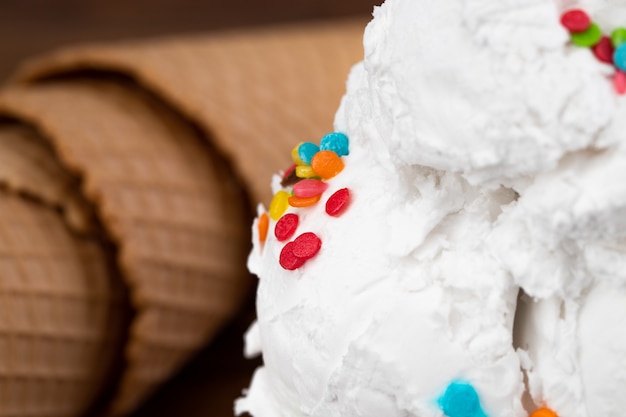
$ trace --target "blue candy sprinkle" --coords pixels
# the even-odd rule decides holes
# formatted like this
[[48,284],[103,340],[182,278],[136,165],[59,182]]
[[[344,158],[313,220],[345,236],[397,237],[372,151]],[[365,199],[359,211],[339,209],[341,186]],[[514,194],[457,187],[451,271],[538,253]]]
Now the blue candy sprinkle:
[[320,150],[330,150],[335,152],[339,157],[344,156],[349,154],[349,142],[348,138],[345,134],[338,132],[334,132],[327,134],[321,139],[320,146]]
[[479,397],[473,386],[467,382],[463,381],[454,381],[449,384],[442,396],[438,400],[438,405],[447,417],[486,417],[486,415],[481,407]]
[[320,149],[317,145],[311,142],[303,142],[298,148],[298,156],[302,162],[306,164],[310,164],[313,157]]
[[617,68],[621,69],[622,71],[626,71],[626,42],[615,48],[615,52],[613,52],[613,62]]

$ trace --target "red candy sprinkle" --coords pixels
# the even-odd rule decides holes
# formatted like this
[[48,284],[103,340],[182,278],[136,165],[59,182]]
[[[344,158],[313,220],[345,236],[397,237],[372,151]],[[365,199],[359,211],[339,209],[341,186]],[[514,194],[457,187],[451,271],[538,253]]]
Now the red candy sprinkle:
[[285,179],[289,177],[295,170],[297,166],[297,164],[295,163],[291,165],[283,172],[282,179]]
[[290,242],[285,245],[281,251],[279,258],[279,262],[282,267],[287,270],[294,270],[298,268],[303,265],[306,261],[306,259],[295,256],[293,250],[296,242]]
[[326,205],[326,213],[331,216],[338,216],[342,214],[345,210],[349,204],[350,200],[350,192],[348,188],[344,188],[337,191],[327,200]]
[[282,267],[287,270],[294,270],[302,266],[309,259],[315,256],[319,251],[321,247],[321,240],[313,232],[306,232],[297,237],[295,240],[286,244],[281,251],[279,258],[279,262]]
[[613,58],[614,48],[612,44],[611,39],[607,36],[603,36],[597,44],[592,47],[592,50],[596,58],[600,61],[605,63],[612,64],[613,62]]
[[307,260],[315,256],[319,251],[321,247],[321,241],[318,236],[314,233],[310,232],[305,232],[297,237],[293,242],[293,246],[292,251],[294,256],[303,260]]
[[277,222],[275,226],[274,233],[276,237],[279,241],[284,241],[290,238],[295,232],[298,226],[299,222],[299,217],[295,214],[291,213],[287,213],[280,218]]
[[590,27],[591,23],[591,19],[585,11],[578,9],[572,9],[562,14],[561,19],[561,24],[570,32],[576,33],[585,31]]
[[294,184],[293,189],[294,195],[298,197],[305,198],[313,197],[321,194],[327,189],[328,185],[327,183],[316,179],[304,179]]

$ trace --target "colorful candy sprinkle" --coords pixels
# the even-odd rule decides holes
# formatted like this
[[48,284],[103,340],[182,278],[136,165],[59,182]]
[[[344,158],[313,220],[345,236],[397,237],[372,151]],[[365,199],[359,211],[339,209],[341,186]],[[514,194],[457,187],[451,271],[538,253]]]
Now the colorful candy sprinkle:
[[[299,225],[299,216],[294,213],[285,213],[290,206],[297,209],[315,205],[329,186],[325,181],[336,176],[344,169],[344,163],[341,157],[349,154],[349,141],[347,136],[340,132],[333,132],[324,136],[320,142],[320,146],[310,142],[302,142],[292,149],[291,154],[294,163],[282,174],[281,183],[283,189],[275,194],[270,205],[269,217],[277,222],[274,227],[274,233],[278,241],[283,242],[289,240],[295,233]],[[314,232],[305,232],[283,246],[279,256],[279,263],[285,270],[294,270],[300,267],[319,252],[322,244],[320,239]],[[344,212],[350,201],[350,192],[346,187],[335,192],[326,202],[326,213],[332,216],[337,216]],[[266,219],[264,238],[266,238],[269,221]]]
[[283,180],[291,176],[294,172],[297,165],[298,164],[294,163],[288,167],[283,173],[282,178]]
[[313,169],[310,165],[302,165],[296,167],[295,171],[298,178],[310,178],[315,177],[317,176]]
[[299,142],[291,151],[291,155],[293,162],[297,164],[298,165],[305,165],[305,163],[300,159],[299,154],[299,149],[300,145],[304,142]]
[[288,200],[288,204],[293,207],[299,208],[308,207],[316,204],[320,199],[322,195],[317,195],[310,197],[303,197],[291,196]]
[[295,169],[289,175],[289,176],[282,178],[280,185],[284,188],[291,186],[300,180],[301,180],[296,174]]
[[558,417],[558,415],[553,411],[548,408],[543,407],[537,409],[530,414],[530,417]]
[[329,198],[326,203],[325,210],[328,215],[333,216],[339,216],[345,211],[349,204],[350,200],[350,192],[348,188],[342,188],[334,193]]
[[317,145],[311,142],[303,142],[298,147],[298,154],[299,160],[308,165],[310,164],[313,157],[320,149]]
[[311,162],[311,166],[316,175],[324,179],[328,179],[332,178],[342,171],[344,167],[344,163],[340,157],[335,152],[328,150],[320,150],[313,158]]
[[478,394],[472,385],[464,381],[453,381],[446,389],[444,393],[438,400],[438,404],[445,415],[449,417],[487,417],[481,406]]
[[605,63],[612,64],[613,60],[614,47],[613,46],[610,38],[606,36],[602,36],[599,42],[592,47],[592,51],[598,60]]
[[316,255],[319,251],[322,243],[318,236],[314,233],[310,232],[305,232],[297,237],[293,242],[294,244],[292,249],[293,255],[298,258],[306,260],[310,259]]
[[262,213],[259,217],[257,224],[257,228],[258,232],[259,240],[262,243],[266,241],[269,227],[269,218],[267,214],[266,213]]
[[289,200],[290,195],[288,192],[281,190],[276,193],[273,198],[270,204],[269,209],[269,215],[272,220],[278,220],[284,213],[288,209],[289,205],[288,198]]
[[299,219],[298,215],[291,213],[287,213],[280,218],[276,224],[274,230],[274,234],[278,241],[284,241],[289,239],[295,232],[297,228],[299,223]]
[[619,69],[623,71],[626,71],[626,43],[622,43],[620,46],[615,49],[613,56],[613,61],[615,66]]
[[294,270],[302,266],[308,260],[314,257],[320,250],[322,242],[313,232],[306,232],[297,237],[294,241],[287,243],[283,248],[279,256],[279,264],[285,269],[290,270]]
[[295,243],[293,242],[288,242],[283,248],[279,256],[279,263],[284,269],[289,270],[294,270],[302,266],[306,261],[306,259],[300,258],[294,255],[293,250]]
[[586,30],[590,27],[591,23],[591,19],[585,11],[578,9],[572,9],[562,14],[561,19],[561,24],[569,31],[575,33],[582,32]]
[[625,42],[626,42],[626,28],[620,27],[612,31],[611,36],[611,40],[614,47],[615,48],[619,47],[619,46]]
[[293,191],[295,196],[305,198],[309,197],[313,197],[321,194],[328,188],[328,184],[322,181],[315,179],[305,179],[300,181],[293,186]]
[[619,73],[626,70],[626,28],[617,28],[611,34],[610,38],[603,35],[597,24],[593,23],[588,15],[583,11],[579,9],[573,9],[562,14],[561,19],[562,25],[567,28],[570,33],[572,43],[578,46],[591,48],[594,55],[600,62],[611,64],[616,68],[616,72],[613,81],[614,88],[618,94],[626,94],[626,88],[624,76]]
[[588,29],[582,32],[571,32],[571,39],[574,44],[581,47],[591,47],[600,41],[602,37],[602,33],[598,25],[592,22]]
[[626,73],[619,70],[616,70],[615,75],[614,73],[613,84],[615,89],[618,94],[626,94]]
[[320,144],[320,150],[330,150],[334,152],[339,156],[344,156],[349,154],[349,142],[348,137],[344,134],[340,132],[333,132],[326,135],[321,139]]

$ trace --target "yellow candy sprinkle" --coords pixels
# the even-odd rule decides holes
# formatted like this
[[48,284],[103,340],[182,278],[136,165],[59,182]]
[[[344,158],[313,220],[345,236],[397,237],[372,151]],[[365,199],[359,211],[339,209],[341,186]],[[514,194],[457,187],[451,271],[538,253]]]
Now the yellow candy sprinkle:
[[291,151],[291,156],[293,161],[299,166],[307,165],[302,161],[299,156],[299,149],[300,145],[304,142],[299,142]]
[[287,192],[281,190],[276,193],[273,198],[270,204],[269,210],[269,214],[270,218],[276,221],[282,216],[289,206],[288,200],[291,195]]
[[300,166],[300,165],[295,168],[296,176],[299,178],[311,178],[316,177],[316,174],[311,166],[307,165],[304,165]]

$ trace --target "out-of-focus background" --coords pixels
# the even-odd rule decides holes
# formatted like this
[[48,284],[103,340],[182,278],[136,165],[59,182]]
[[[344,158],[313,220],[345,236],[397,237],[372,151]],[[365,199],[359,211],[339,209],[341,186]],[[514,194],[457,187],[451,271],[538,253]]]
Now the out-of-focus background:
[[330,19],[370,14],[375,4],[382,2],[373,0],[267,0],[262,1],[248,0],[3,0],[0,4],[0,80],[5,80],[18,63],[28,57],[68,44],[92,41],[110,41],[134,38],[145,38],[162,35],[227,30],[238,28],[270,25],[280,23]]
[[[361,16],[366,18],[380,1],[369,0],[176,0],[2,0],[0,7],[0,82],[4,82],[21,62],[30,57],[72,44],[91,42],[113,42],[120,40],[158,37],[171,35],[213,32],[279,24]],[[242,359],[242,334],[254,316],[252,299],[249,310],[243,313],[213,344],[208,347],[134,414],[134,417],[160,416],[211,416],[232,416],[232,401],[248,383],[252,371],[260,362]],[[219,377],[207,380],[209,374]]]

